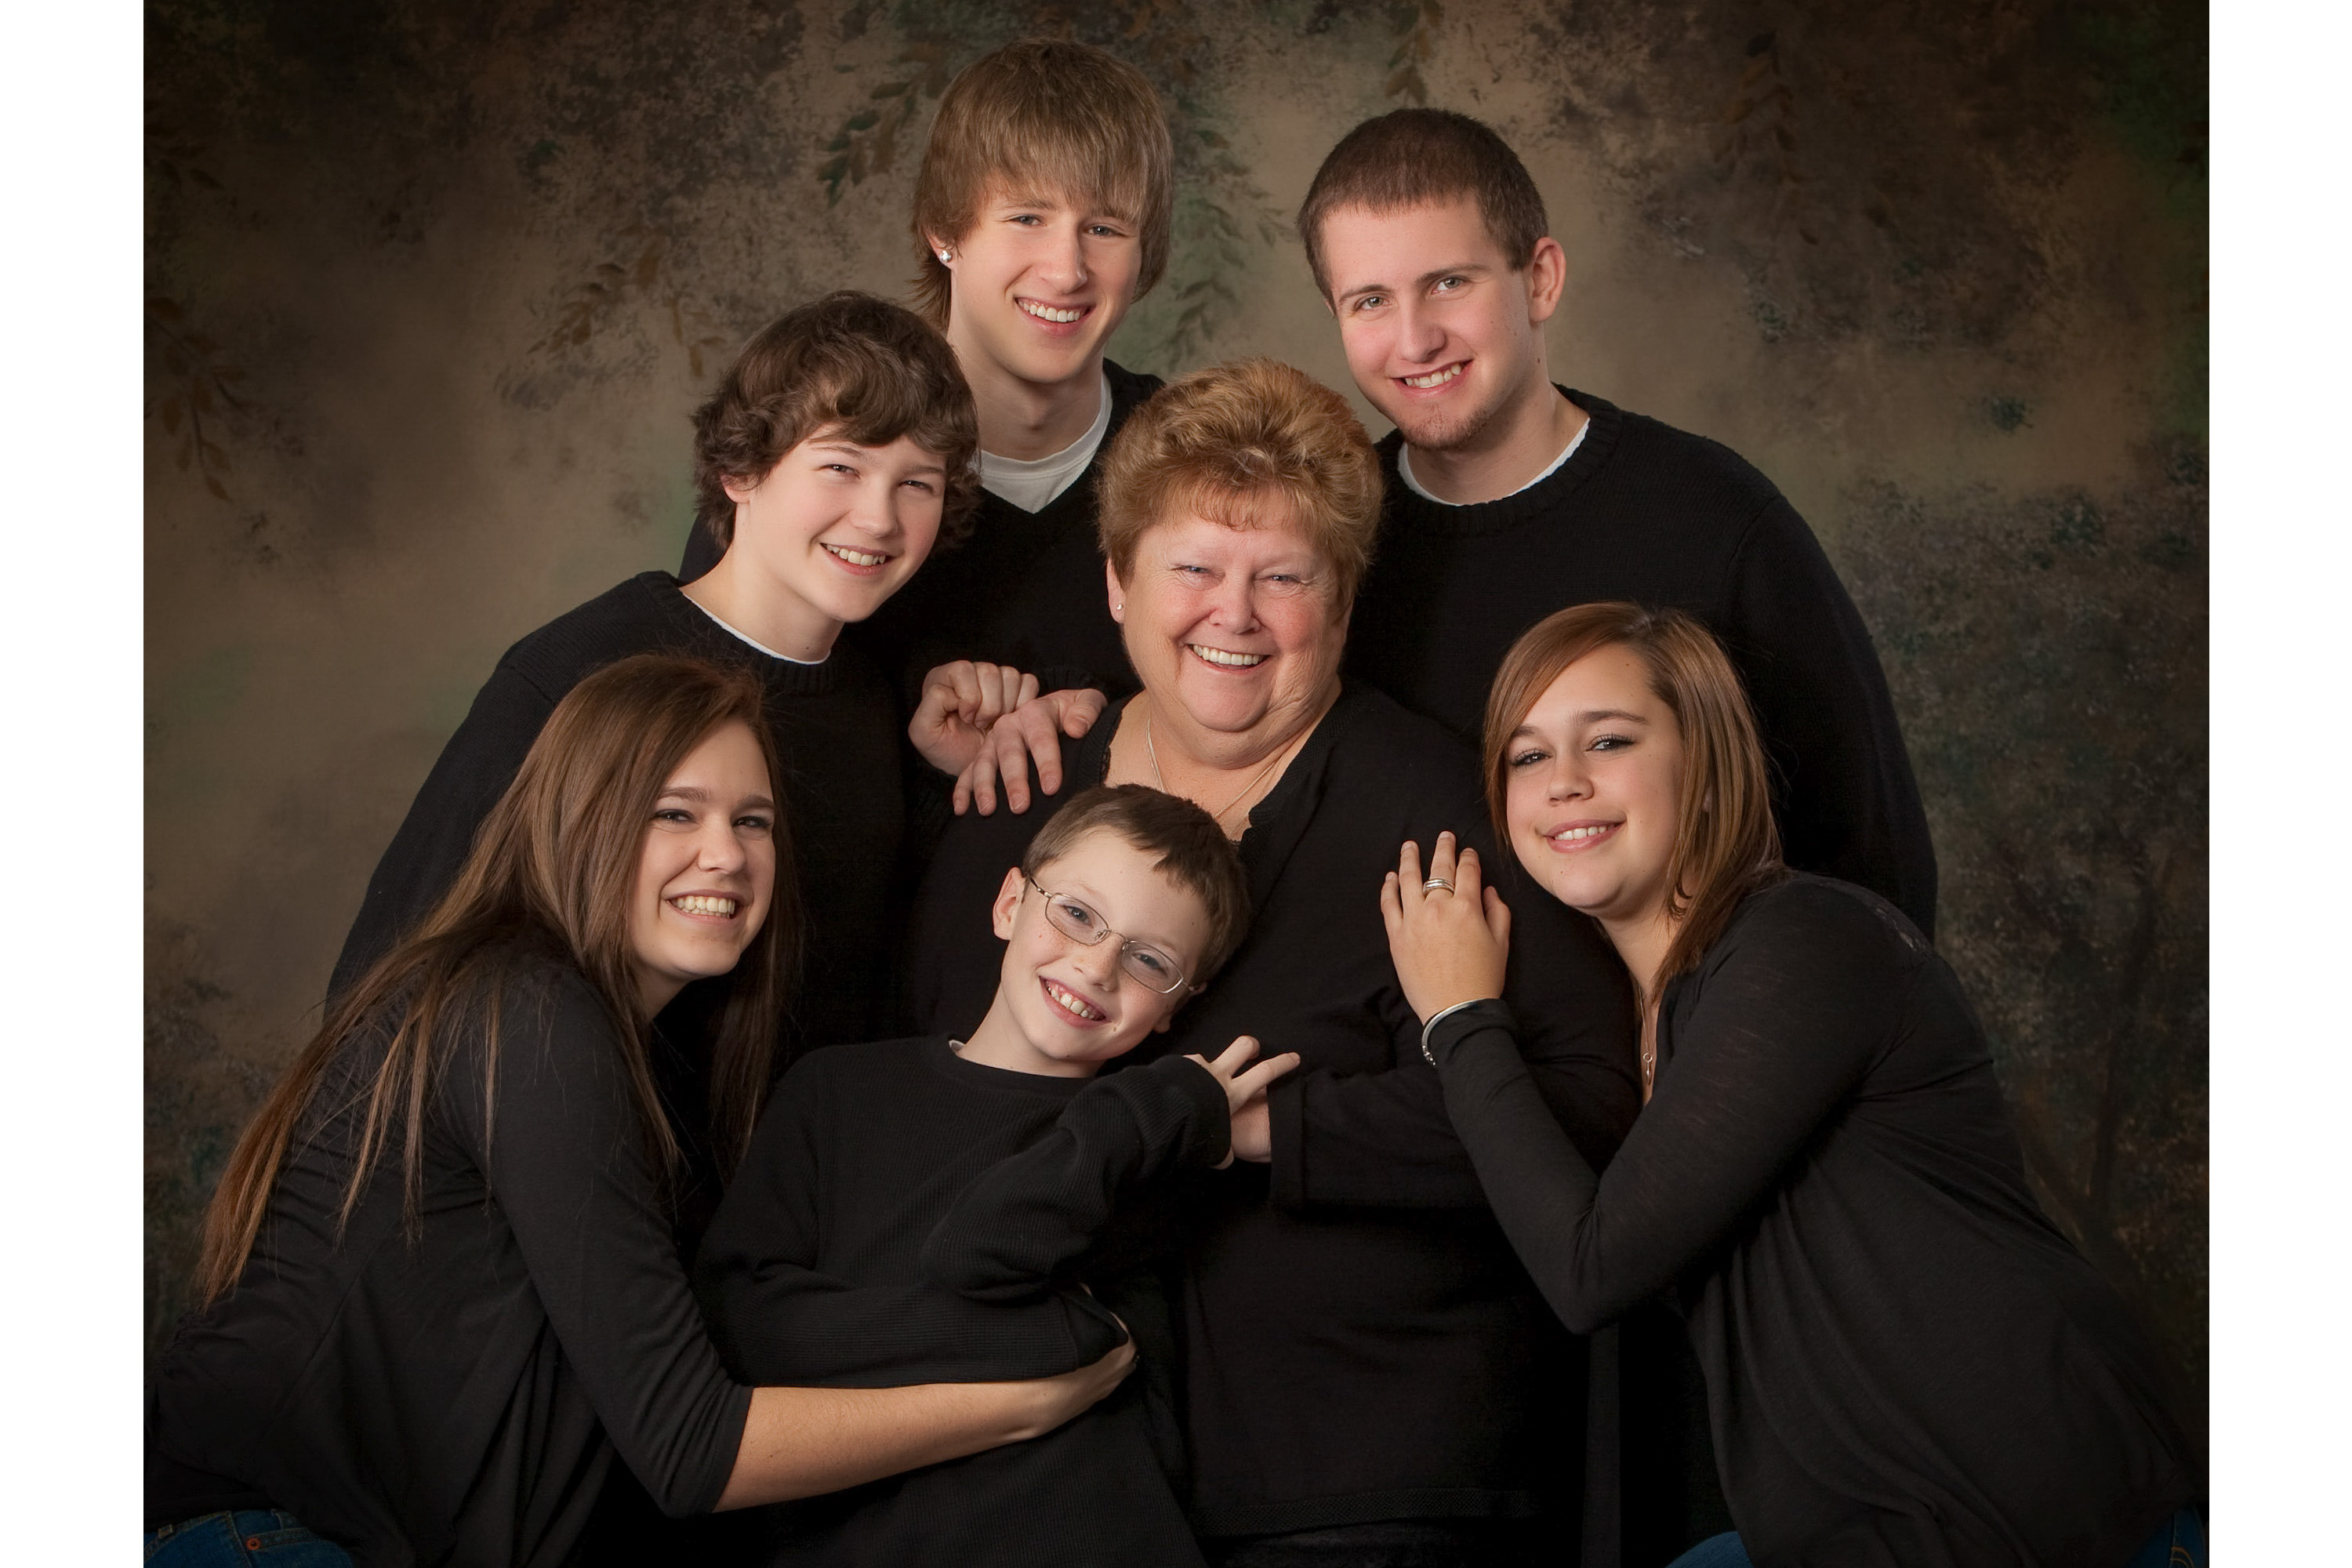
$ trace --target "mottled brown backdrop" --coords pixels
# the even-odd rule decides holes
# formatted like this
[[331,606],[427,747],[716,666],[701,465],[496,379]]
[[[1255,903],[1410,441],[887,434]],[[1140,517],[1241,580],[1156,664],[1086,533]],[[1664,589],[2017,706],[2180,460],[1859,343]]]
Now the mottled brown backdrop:
[[740,336],[782,307],[838,285],[899,290],[912,165],[940,88],[964,62],[1023,33],[1073,33],[1135,61],[1166,93],[1181,162],[1174,263],[1113,344],[1123,363],[1165,374],[1242,351],[1276,353],[1347,389],[1335,335],[1285,224],[1323,150],[1357,120],[1408,101],[1459,108],[1495,123],[1535,172],[1572,268],[1551,352],[1563,380],[1731,444],[1780,482],[1825,542],[1877,638],[1920,777],[1942,867],[1941,942],[1982,1008],[2044,1199],[2202,1391],[2206,1353],[2206,49],[2203,9],[2179,0],[1694,0],[1115,1],[1088,5],[726,0],[694,6],[572,0],[159,0],[147,11],[147,1255],[151,1348],[184,1304],[196,1216],[241,1122],[305,1032],[369,868],[499,651],[522,633],[635,571],[674,563],[690,515],[688,413]]

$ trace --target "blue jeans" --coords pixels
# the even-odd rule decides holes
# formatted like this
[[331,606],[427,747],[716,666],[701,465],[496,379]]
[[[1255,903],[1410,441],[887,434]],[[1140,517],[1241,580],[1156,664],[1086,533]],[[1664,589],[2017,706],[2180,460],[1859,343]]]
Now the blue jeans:
[[[2194,1509],[2185,1508],[2158,1530],[2123,1568],[2208,1568],[2205,1533],[2201,1518]],[[1675,1559],[1668,1568],[1753,1568],[1738,1533],[1725,1532],[1700,1542]]]
[[145,1568],[352,1568],[352,1559],[340,1547],[320,1536],[282,1510],[219,1511],[145,1532]]

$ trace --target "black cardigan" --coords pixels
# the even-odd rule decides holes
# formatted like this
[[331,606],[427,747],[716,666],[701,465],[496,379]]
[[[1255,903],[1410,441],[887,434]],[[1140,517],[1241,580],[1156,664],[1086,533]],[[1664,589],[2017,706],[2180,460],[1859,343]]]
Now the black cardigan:
[[2042,1214],[2031,1193],[1980,1029],[1954,974],[1900,913],[1863,889],[1800,874],[1748,899],[1694,972],[1669,984],[1661,1010],[1654,1095],[1603,1176],[1559,1131],[1519,1058],[1514,1007],[1488,1001],[1447,1016],[1431,1033],[1447,1104],[1506,1230],[1562,1320],[1586,1331],[1671,1283],[1701,1363],[1724,1489],[1748,1551],[1760,1568],[1834,1563],[1918,1568],[2120,1563],[2195,1490],[2189,1447],[2160,1396],[2158,1364],[2120,1300]]
[[[1092,687],[1118,698],[1137,689],[1116,625],[1109,616],[1097,518],[1097,484],[1103,458],[1126,419],[1163,384],[1157,377],[1132,373],[1107,361],[1103,368],[1113,395],[1110,426],[1090,465],[1067,488],[1034,514],[985,490],[965,541],[939,548],[910,581],[867,621],[845,628],[844,636],[885,671],[911,711],[928,669],[961,658],[1006,664],[1037,675],[1045,690]],[[714,566],[721,554],[698,525],[689,538],[677,575],[688,583]]]
[[146,1513],[150,1528],[226,1507],[278,1506],[352,1551],[363,1568],[404,1568],[415,1562],[551,1565],[567,1561],[616,1453],[669,1513],[709,1510],[731,1474],[750,1403],[713,1350],[678,1258],[611,1018],[576,970],[535,946],[517,952],[503,998],[494,1117],[486,1116],[482,1010],[461,1027],[425,1122],[419,1236],[402,1237],[403,1166],[396,1135],[339,1239],[336,1220],[360,1132],[353,1104],[382,1058],[384,1036],[362,1030],[342,1047],[292,1144],[252,1256],[231,1296],[184,1321],[149,1389]]
[[1048,1435],[768,1511],[763,1557],[775,1563],[1011,1568],[1050,1563],[1199,1568],[1200,1559],[1161,1458],[1179,1446],[1164,1380],[1165,1332],[1156,1347],[1100,1246],[1121,1209],[1166,1185],[1184,1165],[1212,1165],[1227,1151],[1225,1094],[1210,1074],[1180,1058],[1097,1081],[1020,1073],[965,1060],[938,1037],[840,1047],[803,1060],[786,1079],[704,1241],[695,1279],[727,1364],[751,1383],[863,1387],[1051,1376],[1093,1362],[1122,1341],[1122,1319],[1137,1324],[1139,1350],[1161,1353],[1109,1398]]
[[1591,419],[1580,446],[1557,472],[1516,495],[1463,507],[1434,503],[1414,493],[1397,475],[1398,435],[1381,442],[1386,496],[1377,556],[1358,598],[1349,646],[1349,670],[1476,745],[1489,689],[1505,651],[1535,622],[1567,605],[1613,598],[1685,609],[1721,637],[1750,696],[1772,765],[1776,815],[1790,865],[1862,884],[1887,898],[1932,936],[1937,872],[1926,819],[1890,696],[1866,627],[1809,527],[1768,479],[1724,447],[1563,387]]
[[[1207,992],[1189,1004],[1156,1050],[1213,1054],[1242,1033],[1306,1059],[1271,1092],[1274,1162],[1216,1173],[1189,1216],[1192,1234],[1181,1321],[1195,1527],[1209,1534],[1290,1531],[1392,1518],[1511,1516],[1573,1510],[1580,1414],[1562,1405],[1561,1383],[1581,1385],[1576,1345],[1556,1332],[1495,1225],[1419,1047],[1419,1026],[1397,985],[1376,900],[1405,837],[1429,845],[1442,827],[1488,848],[1474,763],[1455,741],[1369,688],[1349,688],[1252,816],[1241,847],[1256,914],[1247,941]],[[1636,1110],[1631,999],[1622,971],[1588,921],[1521,898],[1511,993],[1548,1025],[1528,1041],[1527,1056],[1550,1105],[1588,1158],[1604,1161]],[[971,941],[1002,879],[1055,804],[1047,799],[1023,815],[960,817],[944,838],[913,911],[911,996],[930,1030],[961,1035],[978,1023],[994,990],[1003,945]],[[1083,742],[1065,742],[1066,792],[1102,779],[1119,714],[1111,711]]]

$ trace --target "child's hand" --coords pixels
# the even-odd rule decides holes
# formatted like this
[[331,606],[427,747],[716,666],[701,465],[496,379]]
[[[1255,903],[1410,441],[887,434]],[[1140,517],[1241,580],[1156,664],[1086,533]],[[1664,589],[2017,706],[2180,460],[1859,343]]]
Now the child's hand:
[[1273,1080],[1297,1067],[1301,1058],[1297,1052],[1286,1052],[1249,1066],[1260,1045],[1253,1037],[1238,1037],[1213,1062],[1195,1053],[1187,1057],[1214,1076],[1226,1091],[1231,1126],[1229,1152],[1218,1168],[1229,1166],[1236,1157],[1260,1163],[1271,1161],[1270,1120],[1265,1094]]
[[916,713],[908,724],[908,738],[919,754],[940,772],[961,775],[981,752],[986,736],[998,719],[1037,696],[1038,679],[1008,666],[957,659],[931,669],[925,676]]
[[[1409,1005],[1424,1023],[1438,1012],[1460,1003],[1500,997],[1507,966],[1510,922],[1508,909],[1492,889],[1483,888],[1475,849],[1456,850],[1453,833],[1439,834],[1426,879],[1422,872],[1417,846],[1408,839],[1402,847],[1398,870],[1386,876],[1380,899],[1394,965]],[[1427,880],[1443,881],[1452,888],[1424,886]]]

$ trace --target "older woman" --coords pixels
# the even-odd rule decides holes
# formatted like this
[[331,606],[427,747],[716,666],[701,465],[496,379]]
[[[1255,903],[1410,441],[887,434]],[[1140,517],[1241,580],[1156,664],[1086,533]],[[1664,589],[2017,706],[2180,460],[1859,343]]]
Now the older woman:
[[[1191,1511],[1213,1563],[1508,1563],[1561,1535],[1579,1433],[1558,1402],[1576,1347],[1552,1329],[1490,1215],[1420,1049],[1419,1026],[1395,979],[1371,897],[1401,839],[1477,820],[1475,761],[1435,725],[1339,677],[1349,605],[1367,560],[1380,503],[1377,458],[1342,399],[1292,368],[1257,359],[1194,373],[1162,390],[1121,431],[1106,465],[1102,501],[1109,607],[1142,688],[1063,754],[1065,784],[1145,783],[1198,802],[1238,841],[1257,913],[1251,935],[1213,988],[1179,1016],[1169,1051],[1254,1034],[1268,1052],[1298,1051],[1305,1066],[1273,1091],[1263,1117],[1234,1128],[1239,1163],[1194,1194],[1178,1322],[1192,1479]],[[1527,1063],[1580,1151],[1605,1161],[1637,1108],[1630,991],[1590,925],[1558,910],[1525,921],[1511,994],[1545,1026],[1525,1038]],[[1044,813],[961,817],[944,839],[914,913],[910,994],[924,1027],[960,1033],[984,1013],[999,966],[965,939]]]

